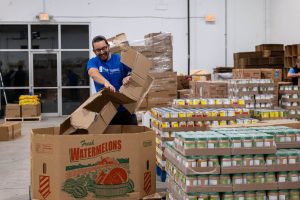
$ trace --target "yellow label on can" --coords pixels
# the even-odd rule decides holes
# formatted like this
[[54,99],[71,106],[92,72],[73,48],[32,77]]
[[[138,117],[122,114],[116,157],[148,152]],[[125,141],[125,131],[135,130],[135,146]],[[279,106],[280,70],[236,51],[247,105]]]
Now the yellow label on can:
[[179,112],[179,117],[182,118],[186,117],[186,113],[182,112]]
[[205,99],[201,99],[201,104],[203,105],[207,105],[207,100]]
[[172,127],[174,128],[178,128],[179,126],[178,122],[172,122]]

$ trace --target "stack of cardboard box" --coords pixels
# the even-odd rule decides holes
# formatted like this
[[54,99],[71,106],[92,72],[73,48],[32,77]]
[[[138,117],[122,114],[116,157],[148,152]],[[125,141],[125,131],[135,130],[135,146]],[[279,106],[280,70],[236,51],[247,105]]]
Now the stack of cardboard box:
[[23,118],[40,117],[41,115],[41,104],[40,103],[33,105],[29,104],[25,105],[13,104],[8,104],[6,105],[5,114],[5,118],[9,119],[10,118],[14,118],[16,119],[21,118],[19,119]]
[[227,98],[228,96],[228,82],[226,81],[191,81],[190,83],[190,87],[195,98],[201,97],[204,98]]
[[132,46],[132,48],[143,54],[145,56],[152,61],[153,65],[150,70],[152,78],[154,79],[153,84],[147,96],[141,105],[140,110],[147,110],[153,107],[157,107],[170,105],[173,99],[177,97],[177,77],[176,72],[172,72],[173,70],[173,58],[172,35],[169,33],[151,33],[144,36],[144,40],[133,43],[137,46]]
[[139,105],[142,99],[149,90],[152,80],[149,75],[149,70],[152,64],[145,57],[132,49],[127,47],[122,49],[121,56],[121,61],[133,69],[132,74],[132,80],[128,85],[124,86],[120,89],[120,93],[112,93],[107,90],[101,91],[93,95],[76,110],[58,127],[41,128],[32,130],[31,153],[31,171],[32,199],[63,199],[67,200],[76,199],[97,199],[101,200],[108,199],[139,199],[143,197],[154,193],[156,188],[155,173],[155,133],[151,130],[143,126],[109,125],[110,121],[114,116],[121,103],[129,112],[133,113]]

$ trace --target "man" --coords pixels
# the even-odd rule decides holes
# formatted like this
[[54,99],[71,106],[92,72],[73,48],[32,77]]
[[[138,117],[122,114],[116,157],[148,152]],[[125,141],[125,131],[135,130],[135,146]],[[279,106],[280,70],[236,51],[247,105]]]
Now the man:
[[[96,56],[90,59],[87,64],[87,68],[89,76],[93,79],[95,86],[97,92],[104,88],[106,88],[113,92],[119,91],[119,90],[123,83],[125,86],[130,80],[129,73],[132,71],[129,67],[120,62],[120,56],[116,54],[111,54],[109,48],[109,44],[105,37],[101,36],[95,36],[92,41],[93,51]],[[117,113],[113,119],[110,124],[135,125],[137,125],[137,119],[135,114],[131,114],[122,106],[120,106]]]
[[298,85],[298,78],[300,78],[300,56],[298,56],[296,60],[296,66],[290,69],[287,76],[288,78],[292,78],[293,85]]

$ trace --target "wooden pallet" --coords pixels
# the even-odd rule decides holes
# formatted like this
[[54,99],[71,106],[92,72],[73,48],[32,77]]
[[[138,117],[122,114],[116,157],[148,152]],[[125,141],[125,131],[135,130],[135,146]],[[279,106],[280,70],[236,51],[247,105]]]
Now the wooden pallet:
[[8,121],[40,121],[42,120],[42,116],[38,116],[34,117],[11,117],[5,118],[5,122]]

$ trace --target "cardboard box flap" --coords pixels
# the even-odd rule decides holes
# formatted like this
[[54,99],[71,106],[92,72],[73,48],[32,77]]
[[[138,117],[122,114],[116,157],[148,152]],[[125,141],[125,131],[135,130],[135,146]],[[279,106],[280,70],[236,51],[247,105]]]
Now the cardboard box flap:
[[[132,103],[124,104],[123,105],[130,113],[134,113],[139,107],[143,101],[143,100],[148,93],[152,85],[154,80],[153,79],[152,77],[148,76],[147,77],[146,82],[144,86],[144,90],[141,96],[137,101]],[[127,96],[128,92],[126,90],[122,92],[122,89],[123,85],[120,90],[122,93],[126,93]]]
[[143,55],[140,53],[131,48],[127,47],[122,47],[121,50],[121,62],[134,70],[131,72],[134,73],[141,77],[142,79],[146,79],[147,76],[152,65],[152,62]]
[[[122,94],[118,92],[113,93],[106,89],[97,92],[102,94],[96,98],[95,99],[84,106],[85,109],[99,113],[102,109],[104,105],[106,105],[110,100],[117,108],[119,105],[120,104],[124,104],[133,103],[134,101],[135,100],[131,99],[123,94]],[[98,106],[101,105],[103,106]]]
[[121,49],[121,62],[126,65],[132,69],[134,69],[134,64],[138,55],[136,51],[135,50],[130,48],[126,46],[123,46]]

